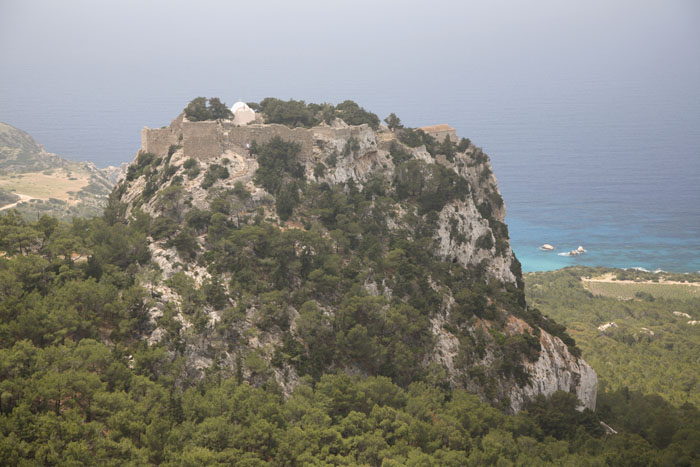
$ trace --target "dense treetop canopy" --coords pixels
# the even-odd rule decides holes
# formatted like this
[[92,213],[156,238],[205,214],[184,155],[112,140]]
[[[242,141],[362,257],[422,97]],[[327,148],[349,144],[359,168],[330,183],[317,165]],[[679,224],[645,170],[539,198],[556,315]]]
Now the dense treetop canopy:
[[191,121],[200,121],[226,119],[234,118],[228,107],[216,97],[213,97],[208,99],[204,97],[197,97],[190,102],[184,110],[186,118]]
[[266,123],[278,123],[293,127],[304,127],[308,128],[323,123],[330,124],[334,118],[339,118],[351,125],[367,124],[375,130],[379,128],[380,121],[376,114],[367,111],[351,100],[347,100],[335,106],[328,103],[318,104],[292,100],[286,101],[269,97],[264,99],[259,103],[248,103],[256,112],[260,112],[264,115]]

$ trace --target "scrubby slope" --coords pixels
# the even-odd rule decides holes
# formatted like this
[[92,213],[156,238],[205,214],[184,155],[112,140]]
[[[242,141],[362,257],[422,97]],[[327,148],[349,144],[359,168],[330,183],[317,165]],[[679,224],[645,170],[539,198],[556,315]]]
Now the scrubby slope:
[[[441,144],[421,132],[347,125],[338,118],[327,125],[289,131],[278,125],[255,124],[240,130],[225,122],[187,122],[181,115],[164,135],[177,143],[157,154],[140,152],[114,196],[123,206],[124,219],[144,226],[151,238],[149,245],[155,265],[152,286],[160,298],[150,313],[154,329],[147,339],[167,345],[173,356],[182,351],[193,375],[218,364],[258,385],[273,379],[289,393],[303,374],[317,377],[329,371],[388,376],[400,384],[436,378],[453,387],[464,387],[514,412],[538,394],[561,390],[575,392],[587,407],[595,406],[596,377],[560,326],[525,308],[519,265],[509,246],[504,207],[487,155],[468,141]],[[207,156],[199,152],[188,136],[207,147]],[[279,138],[280,133],[298,139],[299,143]]]

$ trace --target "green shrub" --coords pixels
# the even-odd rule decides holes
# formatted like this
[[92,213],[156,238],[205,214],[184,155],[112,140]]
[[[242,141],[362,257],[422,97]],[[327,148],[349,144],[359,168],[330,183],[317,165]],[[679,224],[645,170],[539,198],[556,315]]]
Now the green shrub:
[[278,215],[283,222],[290,218],[293,210],[299,202],[299,189],[296,182],[290,182],[283,185],[276,197],[276,210]]
[[241,201],[245,202],[251,198],[251,194],[245,186],[244,186],[242,182],[238,181],[234,184],[234,186],[233,191],[234,195],[238,197]]
[[167,161],[169,164],[170,159],[174,153],[178,150],[182,148],[182,145],[176,144],[178,145],[172,144],[174,145],[170,145],[168,150],[167,157]]
[[196,207],[189,210],[185,216],[185,221],[188,227],[192,228],[196,231],[203,231],[209,224],[212,213],[206,210],[201,210]]
[[415,148],[421,146],[423,143],[423,139],[421,135],[422,131],[408,128],[409,129],[403,129],[398,132],[398,139],[404,144],[409,147]]
[[334,150],[328,158],[327,160],[328,164],[329,167],[334,168],[337,166],[338,153]]
[[304,127],[309,128],[321,122],[313,116],[313,114],[304,101],[288,100],[290,101],[283,101],[279,99],[269,97],[262,100],[258,107],[265,117],[265,122],[281,124],[291,127]]
[[190,102],[184,110],[187,119],[194,122],[199,121],[225,119],[229,119],[233,117],[232,113],[228,108],[219,98],[213,97],[208,99],[204,97],[197,97]]
[[448,161],[454,161],[454,157],[457,151],[457,145],[448,138],[446,138],[437,146],[437,152],[444,155]]
[[356,125],[367,124],[376,131],[379,127],[380,121],[376,114],[367,111],[351,100],[347,100],[335,106],[327,103],[319,104],[312,103],[306,104],[304,100],[299,101],[293,100],[285,101],[275,98],[269,97],[262,100],[259,104],[253,103],[248,104],[252,109],[263,114],[267,123],[277,123],[292,127],[304,127],[309,128],[324,122],[330,124],[334,118],[340,118],[350,125]]
[[208,169],[201,184],[202,188],[207,189],[211,187],[217,180],[224,179],[228,178],[230,175],[227,168],[222,166],[218,164],[211,164]]
[[167,242],[168,246],[174,246],[182,257],[186,259],[192,259],[196,256],[199,246],[195,238],[188,229],[184,229],[171,240]]
[[350,125],[358,125],[365,124],[369,125],[372,129],[377,130],[379,127],[380,121],[377,115],[367,111],[352,100],[347,100],[336,106],[336,116],[337,116]]
[[398,165],[409,160],[412,156],[410,152],[407,151],[402,147],[396,141],[392,141],[390,147],[390,155],[395,165]]
[[199,175],[200,171],[200,166],[197,160],[193,158],[189,158],[184,162],[183,167],[188,178],[191,179],[195,178]]
[[326,166],[321,162],[319,162],[314,168],[314,177],[317,179],[322,178],[325,176],[326,170]]
[[155,240],[159,240],[169,238],[177,232],[179,225],[172,219],[168,217],[163,216],[159,216],[152,222],[150,228],[149,233]]
[[343,156],[348,157],[351,153],[356,154],[360,150],[360,146],[359,141],[357,138],[351,136],[347,140],[343,150]]
[[463,153],[468,149],[471,144],[471,141],[467,138],[461,138],[458,144],[457,145],[457,151],[461,153]]
[[155,154],[147,152],[138,152],[136,163],[128,166],[126,177],[126,181],[131,181],[139,177],[144,174],[146,170],[155,159],[156,158]]
[[398,166],[395,171],[395,181],[396,193],[399,199],[415,198],[419,205],[419,214],[424,214],[428,212],[436,212],[442,210],[446,203],[454,199],[463,199],[469,192],[468,182],[452,171],[438,164],[428,164],[416,159],[412,159]]
[[479,249],[483,249],[490,250],[494,245],[493,239],[491,234],[487,232],[487,233],[483,234],[479,237],[475,243],[475,247]]
[[400,120],[396,115],[395,113],[391,113],[389,116],[384,119],[385,122],[390,130],[400,129],[404,127],[402,125]]
[[297,143],[285,141],[278,137],[273,137],[268,143],[258,146],[258,162],[259,166],[254,177],[255,183],[271,193],[276,195],[281,188],[285,178],[304,179],[304,167],[296,160],[301,148]]

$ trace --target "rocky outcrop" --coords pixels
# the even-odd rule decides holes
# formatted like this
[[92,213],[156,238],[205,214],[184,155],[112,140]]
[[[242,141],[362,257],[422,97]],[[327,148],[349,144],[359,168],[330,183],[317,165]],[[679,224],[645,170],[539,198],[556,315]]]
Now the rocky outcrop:
[[117,166],[109,166],[103,169],[98,169],[105,178],[114,185],[115,185],[125,177],[129,164],[125,162]]
[[[135,170],[120,185],[119,192],[129,215],[138,209],[156,218],[174,210],[178,223],[183,223],[189,209],[209,210],[214,197],[232,196],[233,208],[226,221],[238,226],[240,213],[254,213],[282,229],[308,229],[292,219],[282,222],[273,208],[275,198],[253,182],[259,160],[247,148],[252,142],[262,144],[276,137],[297,143],[301,149],[297,158],[307,178],[320,184],[362,187],[378,176],[395,190],[400,168],[410,159],[429,185],[445,170],[464,183],[464,195],[452,197],[429,213],[434,231],[434,255],[445,262],[460,265],[494,287],[498,284],[503,291],[518,291],[522,285],[519,264],[510,247],[505,219],[506,211],[488,157],[475,145],[462,146],[462,151],[449,156],[429,152],[425,146],[409,147],[401,143],[394,133],[383,127],[376,131],[366,125],[350,126],[337,119],[332,125],[292,129],[279,125],[255,123],[240,128],[227,121],[187,122],[181,115],[167,128],[143,131],[143,151],[153,151],[157,164]],[[475,319],[455,325],[453,309],[458,305],[448,286],[430,283],[445,298],[442,307],[430,315],[431,353],[425,359],[425,365],[437,364],[445,369],[452,385],[466,388],[491,401],[505,401],[504,409],[515,413],[537,394],[549,395],[558,390],[576,393],[584,408],[595,408],[596,374],[587,363],[574,355],[561,339],[541,329],[536,329],[504,309],[495,310],[499,318]],[[195,373],[215,360],[221,365],[238,366],[236,354],[242,347],[257,358],[271,360],[283,341],[282,332],[260,332],[254,328],[251,308],[234,326],[237,339],[238,351],[232,350],[232,342],[213,343],[218,338],[213,328],[220,319],[219,312],[206,307],[210,325],[193,334],[194,327],[186,325],[188,352]],[[161,294],[170,303],[178,303],[177,293],[163,282],[181,271],[198,287],[213,276],[202,261],[196,262],[183,257],[165,239],[151,240],[152,257],[162,275]],[[401,204],[395,195],[392,215],[384,220],[391,231],[412,232],[411,216],[424,216],[414,204]],[[536,354],[512,356],[501,349],[504,339],[519,336],[532,348],[540,341]],[[294,367],[282,366],[270,371],[286,393],[290,392],[298,378]],[[367,294],[392,298],[392,291],[381,278],[375,280],[370,274],[362,283]],[[228,175],[209,184],[203,184],[208,169],[215,166],[226,167]],[[523,369],[524,377],[517,377],[503,369],[503,359],[517,358],[510,366]],[[290,328],[285,331],[293,335],[299,310],[289,304]],[[250,195],[245,201],[229,194],[242,188]],[[156,327],[157,316],[166,306],[163,301],[154,308],[153,323]],[[201,250],[207,246],[206,234],[194,238]],[[481,347],[478,352],[465,348],[465,341],[476,342]],[[156,329],[149,340],[156,341],[164,334]],[[395,157],[391,149],[401,149],[403,159]],[[216,359],[210,351],[218,346],[222,351]],[[261,375],[242,371],[253,380]],[[178,320],[187,324],[187,319],[180,313]],[[198,172],[190,170],[193,164],[199,168]],[[325,231],[321,234],[330,238],[332,233]],[[171,195],[179,192],[176,203]],[[231,309],[237,304],[230,300]],[[489,297],[484,303],[492,305]]]
[[530,377],[530,383],[523,387],[511,388],[509,393],[510,407],[513,412],[519,411],[526,403],[538,394],[550,395],[557,391],[571,392],[576,394],[583,407],[594,410],[596,404],[597,376],[594,370],[582,359],[572,355],[565,344],[559,339],[542,330],[540,337],[541,351],[538,359],[534,362],[525,363],[526,370]]
[[[506,402],[506,410],[510,413],[517,413],[538,394],[548,396],[558,391],[575,393],[580,401],[580,408],[595,409],[597,389],[597,376],[594,370],[582,359],[572,354],[562,340],[539,328],[540,350],[536,358],[524,362],[524,369],[529,378],[525,384],[499,376],[495,370],[496,356],[493,351],[487,350],[484,356],[472,364],[470,368],[461,368],[459,363],[460,345],[459,339],[451,332],[446,329],[447,320],[444,315],[439,315],[431,320],[431,330],[436,339],[435,350],[431,360],[448,369],[453,386],[461,385],[487,399],[493,398],[493,394],[489,396],[489,389],[484,387],[481,380],[487,378],[498,382],[490,388],[493,393],[497,394],[496,399]],[[535,335],[533,328],[521,319],[511,316],[505,330],[509,336]],[[473,336],[481,335],[491,342],[491,338],[488,333],[493,324],[488,321],[479,321],[468,329]],[[479,378],[474,378],[474,368],[478,369]]]

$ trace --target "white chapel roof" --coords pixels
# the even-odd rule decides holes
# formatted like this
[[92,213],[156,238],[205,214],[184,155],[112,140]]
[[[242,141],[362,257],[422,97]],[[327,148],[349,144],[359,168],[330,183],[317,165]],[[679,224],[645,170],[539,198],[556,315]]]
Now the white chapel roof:
[[252,110],[245,102],[239,101],[234,104],[231,108],[231,112],[234,113],[240,109],[245,110]]

